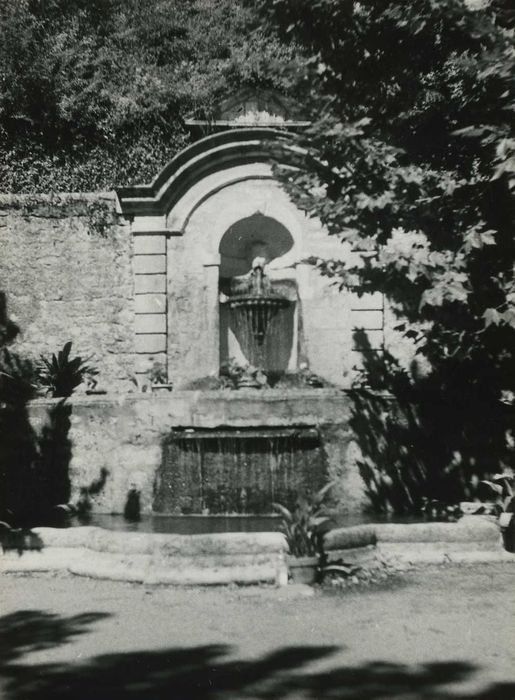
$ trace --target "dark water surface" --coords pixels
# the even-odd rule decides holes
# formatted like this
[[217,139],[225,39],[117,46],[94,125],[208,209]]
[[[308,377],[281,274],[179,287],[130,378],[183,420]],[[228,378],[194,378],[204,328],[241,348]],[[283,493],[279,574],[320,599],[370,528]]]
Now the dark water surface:
[[[128,522],[123,515],[94,514],[86,521],[80,521],[74,518],[71,526],[92,525],[111,530],[131,532],[166,533],[187,535],[232,532],[268,532],[280,530],[281,520],[278,516],[271,515],[253,516],[231,515],[204,516],[188,515],[144,515],[139,522]],[[332,528],[382,522],[421,522],[421,518],[397,518],[393,519],[374,515],[361,514],[350,516],[337,515],[332,518],[331,524]]]

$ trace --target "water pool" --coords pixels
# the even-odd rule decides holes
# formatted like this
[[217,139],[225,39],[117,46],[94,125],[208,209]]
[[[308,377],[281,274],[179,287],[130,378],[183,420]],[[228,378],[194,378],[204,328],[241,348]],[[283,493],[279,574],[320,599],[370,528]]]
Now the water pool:
[[[139,522],[128,522],[123,515],[99,514],[92,514],[87,520],[75,518],[71,521],[71,526],[92,525],[111,530],[133,532],[181,534],[187,535],[232,532],[265,532],[280,531],[281,518],[274,515],[218,515],[214,516],[192,515],[170,515],[162,514],[144,515]],[[355,515],[336,515],[331,518],[331,528],[382,522],[423,522],[422,518],[391,518],[370,514],[359,514]]]

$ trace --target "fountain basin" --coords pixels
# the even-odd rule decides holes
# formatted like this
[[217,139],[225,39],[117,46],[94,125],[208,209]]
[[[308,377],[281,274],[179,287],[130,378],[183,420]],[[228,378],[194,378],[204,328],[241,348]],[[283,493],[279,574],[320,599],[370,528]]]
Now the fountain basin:
[[504,549],[499,527],[493,519],[480,516],[465,516],[456,522],[392,523],[375,523],[334,529],[325,536],[325,547],[331,560],[342,559],[346,562],[360,565],[365,564],[386,562],[396,565],[462,563],[474,563],[500,561],[515,563],[515,556]]
[[62,571],[94,578],[126,581],[150,584],[194,585],[278,583],[286,578],[286,541],[281,533],[225,533],[205,535],[178,535],[111,531],[92,526],[68,529],[33,528],[32,548],[22,551],[6,550],[0,558],[0,572]]
[[[342,495],[341,501],[348,513],[360,513],[368,502],[356,462],[357,453],[353,446],[354,436],[350,427],[351,401],[346,393],[333,389],[251,390],[234,391],[173,391],[160,395],[141,393],[98,396],[75,396],[68,402],[70,427],[67,436],[70,448],[69,475],[71,488],[70,501],[76,503],[82,489],[98,484],[91,496],[92,513],[123,513],[129,491],[133,485],[140,491],[142,514],[152,514],[154,504],[156,480],[166,458],[171,437],[178,431],[225,431],[229,433],[239,431],[268,435],[290,431],[293,426],[306,431],[316,430],[319,435],[328,479],[337,481],[336,496]],[[34,435],[41,436],[51,421],[51,413],[58,399],[38,399],[27,404],[27,414]],[[103,469],[107,473],[102,482]]]
[[[20,549],[5,549],[0,556],[0,573],[59,571],[95,578],[150,584],[188,585],[245,584],[266,584],[284,585],[288,579],[288,560],[286,540],[282,534],[275,532],[181,535],[111,531],[93,526],[64,529],[34,528]],[[515,556],[503,549],[499,528],[494,521],[477,516],[467,516],[455,523],[378,523],[340,528],[328,532],[325,543],[329,561],[341,561],[369,569],[383,567],[385,563],[401,568],[413,564],[428,564],[504,562],[515,564]]]

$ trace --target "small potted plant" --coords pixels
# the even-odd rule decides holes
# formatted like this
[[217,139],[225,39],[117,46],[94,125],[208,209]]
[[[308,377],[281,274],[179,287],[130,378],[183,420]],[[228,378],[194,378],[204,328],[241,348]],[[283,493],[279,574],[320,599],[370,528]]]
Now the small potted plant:
[[478,483],[478,495],[483,499],[483,513],[491,513],[498,516],[498,522],[502,532],[504,544],[507,551],[515,552],[515,520],[514,516],[515,508],[514,476],[511,470],[506,469],[502,473],[496,474],[489,480],[483,480]]
[[172,391],[173,384],[168,381],[166,366],[161,362],[155,361],[149,373],[149,377],[151,389],[153,392],[164,391]]
[[290,579],[294,582],[311,584],[321,581],[326,560],[323,544],[323,539],[331,518],[323,514],[323,509],[325,498],[333,483],[329,483],[311,497],[299,496],[292,510],[281,504],[273,503],[274,510],[282,517],[281,529],[286,538],[289,549],[288,566]]

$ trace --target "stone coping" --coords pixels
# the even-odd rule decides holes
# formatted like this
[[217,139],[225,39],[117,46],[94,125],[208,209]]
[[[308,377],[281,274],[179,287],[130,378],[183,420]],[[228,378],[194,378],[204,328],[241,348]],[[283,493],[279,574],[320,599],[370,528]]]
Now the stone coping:
[[441,545],[448,543],[490,543],[494,548],[497,544],[502,547],[502,539],[499,527],[492,518],[472,515],[463,517],[456,522],[436,522],[403,524],[399,523],[390,523],[370,524],[339,528],[329,531],[325,537],[325,546],[327,550],[341,550],[372,545],[413,543],[420,544],[429,543]]
[[[119,405],[142,402],[174,403],[185,400],[194,403],[201,400],[216,401],[223,401],[276,402],[284,400],[296,400],[330,398],[345,400],[349,398],[349,390],[334,388],[278,389],[269,388],[260,390],[252,389],[243,389],[233,390],[229,389],[211,390],[175,390],[166,394],[149,392],[113,393],[86,395],[88,394],[76,394],[66,399],[66,403],[73,405],[83,405],[108,404]],[[54,405],[63,401],[62,398],[39,397],[30,401],[27,405]]]
[[120,532],[90,526],[65,529],[45,528],[33,528],[26,549],[5,549],[0,559],[0,573],[48,571],[63,571],[88,577],[150,584],[199,585],[278,583],[287,580],[286,543],[282,533],[226,533],[207,535],[178,535]]
[[73,202],[88,202],[100,200],[112,201],[114,203],[116,200],[116,192],[112,190],[110,191],[84,192],[71,192],[43,193],[0,193],[0,206],[10,207],[15,206],[20,203],[25,204],[26,202],[58,205]]
[[[67,404],[76,416],[90,416],[97,412],[114,417],[122,417],[126,420],[138,421],[143,419],[145,425],[153,421],[152,425],[165,429],[166,427],[219,428],[224,426],[239,428],[251,427],[341,425],[347,425],[351,409],[351,400],[346,393],[333,389],[279,390],[272,389],[263,391],[252,390],[192,391],[184,390],[159,394],[144,393],[103,395],[77,395],[67,400]],[[42,411],[49,411],[63,399],[37,398],[27,404],[28,413],[36,415]]]
[[340,558],[346,561],[359,563],[362,559],[391,562],[395,565],[403,564],[443,564],[447,563],[466,564],[496,562],[515,563],[515,555],[505,550],[502,541],[501,531],[495,520],[487,516],[472,515],[463,517],[456,523],[436,522],[426,523],[396,524],[392,523],[363,525],[332,530],[325,536],[325,547],[331,559]]
[[[275,532],[182,535],[112,531],[93,526],[84,526],[70,529],[34,528],[24,551],[6,549],[0,559],[0,572],[62,571],[90,577],[150,584],[193,585],[243,584],[268,583],[283,585],[287,580],[287,546],[283,534]],[[397,564],[414,563],[427,564],[497,562],[515,563],[515,556],[503,550],[499,528],[493,520],[479,516],[466,516],[456,523],[375,524],[335,529],[326,535],[326,548],[331,559],[339,558],[366,566],[374,566],[387,561]]]
[[235,532],[211,534],[183,535],[173,534],[129,532],[110,530],[95,526],[80,526],[62,529],[45,527],[35,528],[32,531],[38,539],[42,548],[54,547],[67,548],[83,547],[98,552],[132,554],[160,554],[166,556],[205,556],[280,553],[285,553],[287,548],[284,535],[277,532],[259,532],[253,533]]

